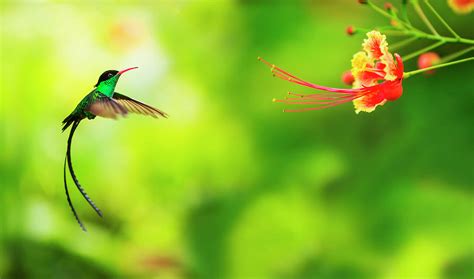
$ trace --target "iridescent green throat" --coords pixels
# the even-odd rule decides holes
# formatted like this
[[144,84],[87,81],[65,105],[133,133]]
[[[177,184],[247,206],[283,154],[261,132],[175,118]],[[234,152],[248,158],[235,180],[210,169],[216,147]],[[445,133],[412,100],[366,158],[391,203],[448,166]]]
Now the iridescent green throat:
[[97,87],[97,91],[98,91],[105,95],[109,97],[112,97],[117,83],[120,76],[118,74],[113,77],[107,80],[101,82]]

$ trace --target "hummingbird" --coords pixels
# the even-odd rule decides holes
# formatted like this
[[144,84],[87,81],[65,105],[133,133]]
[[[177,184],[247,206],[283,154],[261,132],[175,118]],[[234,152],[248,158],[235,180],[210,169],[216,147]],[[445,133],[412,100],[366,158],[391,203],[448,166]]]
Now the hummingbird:
[[121,75],[139,67],[132,67],[120,71],[114,70],[108,70],[102,73],[99,78],[92,91],[81,100],[72,113],[67,116],[63,121],[62,131],[64,132],[70,125],[71,127],[67,143],[67,149],[63,169],[64,183],[67,200],[74,216],[82,230],[87,231],[84,225],[80,219],[72,203],[68,190],[66,175],[66,165],[67,165],[71,176],[75,184],[82,195],[98,215],[102,218],[102,213],[85,191],[79,182],[73,169],[71,157],[71,145],[73,136],[78,126],[82,120],[87,119],[92,120],[97,116],[115,119],[119,116],[125,116],[129,113],[134,113],[151,116],[155,118],[162,117],[167,119],[167,114],[160,110],[119,93],[115,92],[116,85]]

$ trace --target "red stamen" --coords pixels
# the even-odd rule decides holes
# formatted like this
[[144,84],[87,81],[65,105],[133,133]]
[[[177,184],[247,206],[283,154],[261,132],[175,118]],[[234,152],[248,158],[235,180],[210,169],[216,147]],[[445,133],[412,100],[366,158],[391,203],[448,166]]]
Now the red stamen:
[[274,100],[274,102],[278,102],[287,104],[292,105],[321,105],[336,104],[340,104],[352,101],[353,100],[357,98],[347,98],[349,99],[344,99],[336,101],[306,101],[290,102],[283,100]]
[[288,92],[289,96],[290,95],[298,96],[300,98],[290,98],[286,97],[286,99],[293,99],[297,100],[303,98],[326,99],[324,98],[331,99],[336,99],[350,97],[354,96],[358,97],[362,96],[366,94],[366,92],[362,92],[358,94],[338,93],[331,93],[333,92],[328,93],[322,92],[323,93],[311,94],[304,95],[302,94],[297,94],[292,92]]
[[310,108],[296,109],[284,109],[284,112],[301,112],[308,111],[319,110],[335,106],[346,102],[337,102],[332,104],[323,106]]
[[285,71],[278,67],[273,64],[271,64],[260,57],[258,57],[258,59],[268,66],[272,68],[272,71],[275,76],[282,79],[308,87],[320,90],[332,92],[343,93],[348,93],[352,94],[361,90],[357,89],[345,89],[326,87],[317,85],[303,80]]
[[381,75],[382,75],[382,78],[385,74],[385,73],[383,69],[371,68],[366,68],[366,71]]
[[278,67],[275,65],[268,62],[262,58],[260,57],[258,57],[258,60],[262,62],[268,66],[272,69],[272,71],[273,73],[275,69],[280,72],[286,75],[287,75],[292,78],[303,81],[304,80],[299,79],[298,77],[294,76]]
[[299,100],[306,99],[321,100],[325,101],[326,100],[337,100],[349,98],[357,98],[364,95],[365,94],[349,95],[342,95],[344,96],[338,95],[332,96],[328,95],[310,94],[308,95],[303,95],[297,98],[286,97],[285,99],[288,100]]
[[298,84],[308,87],[329,92],[336,93],[354,94],[362,91],[359,89],[344,89],[327,87],[321,86],[304,81],[299,79],[297,80],[287,77],[282,74],[278,72],[274,72],[274,75],[279,78]]

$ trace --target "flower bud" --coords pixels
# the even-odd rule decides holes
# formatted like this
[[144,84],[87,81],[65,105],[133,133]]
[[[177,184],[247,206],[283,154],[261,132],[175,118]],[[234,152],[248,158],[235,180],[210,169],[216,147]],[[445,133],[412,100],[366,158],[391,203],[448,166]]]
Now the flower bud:
[[[440,61],[440,58],[438,54],[434,52],[428,52],[419,56],[418,61],[418,68],[421,69],[427,68],[432,66],[436,64]],[[434,70],[430,70],[425,73],[432,74],[434,73]]]
[[448,3],[449,5],[453,10],[454,11],[459,14],[467,14],[473,11],[474,9],[474,1],[470,0],[448,0]]
[[346,34],[350,35],[350,36],[355,34],[357,32],[355,27],[351,26],[348,26],[346,29]]
[[361,4],[367,4],[368,2],[368,0],[358,0],[358,3]]
[[399,22],[397,20],[393,19],[392,20],[391,18],[390,23],[393,27],[399,27]]
[[387,2],[384,4],[384,8],[388,11],[391,11],[393,9],[393,5],[389,2]]
[[344,72],[342,76],[342,80],[345,84],[350,85],[352,85],[354,81],[354,76],[353,76],[351,71],[349,70],[345,72]]

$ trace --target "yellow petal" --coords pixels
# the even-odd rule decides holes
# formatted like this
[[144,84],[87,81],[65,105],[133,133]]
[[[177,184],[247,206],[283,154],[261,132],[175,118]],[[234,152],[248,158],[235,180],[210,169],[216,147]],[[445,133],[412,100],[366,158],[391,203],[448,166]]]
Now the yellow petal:
[[367,66],[367,65],[372,66],[373,66],[373,62],[368,57],[365,52],[361,51],[360,51],[355,54],[354,55],[352,60],[351,61],[352,66],[351,71],[352,74],[354,78],[353,87],[354,88],[359,88],[361,87],[360,74],[364,72]]

